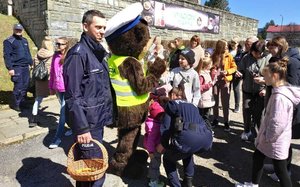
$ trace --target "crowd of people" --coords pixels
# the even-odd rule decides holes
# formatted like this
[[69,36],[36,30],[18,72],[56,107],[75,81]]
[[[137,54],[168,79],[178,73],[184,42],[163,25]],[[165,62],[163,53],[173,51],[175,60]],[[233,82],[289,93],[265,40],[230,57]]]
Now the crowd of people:
[[[184,46],[183,39],[179,37],[168,42],[165,49],[159,36],[155,36],[145,56],[141,61],[146,65],[153,63],[158,58],[165,61],[167,68],[152,90],[149,98],[141,97],[150,101],[148,115],[145,121],[145,127],[144,146],[150,156],[150,161],[148,174],[150,187],[163,186],[163,182],[159,180],[161,160],[167,174],[169,186],[191,186],[194,174],[193,153],[210,150],[213,140],[214,128],[219,128],[221,121],[224,126],[224,131],[229,132],[231,128],[230,123],[230,108],[229,104],[231,89],[233,90],[235,102],[233,112],[240,112],[240,102],[242,94],[242,109],[244,129],[240,139],[255,142],[256,149],[253,155],[252,180],[248,185],[257,187],[262,175],[265,157],[271,158],[274,166],[274,173],[273,177],[279,180],[281,186],[288,187],[292,186],[290,175],[291,170],[292,150],[291,146],[293,114],[296,107],[300,101],[300,89],[295,86],[300,86],[300,58],[299,51],[289,47],[285,37],[277,36],[267,42],[253,36],[245,39],[244,45],[236,40],[218,40],[213,48],[202,48],[199,35],[193,35],[190,40],[188,46]],[[4,41],[4,57],[6,66],[14,84],[13,95],[14,101],[12,108],[19,112],[22,108],[30,78],[29,68],[43,62],[49,70],[49,76],[44,80],[35,80],[35,100],[30,118],[29,126],[34,128],[38,123],[37,117],[39,107],[43,99],[49,95],[56,94],[61,106],[58,124],[55,136],[48,148],[56,148],[60,145],[66,122],[72,128],[66,131],[66,135],[74,134],[75,141],[79,143],[76,150],[75,159],[97,158],[102,156],[96,146],[85,146],[95,139],[102,143],[103,135],[103,126],[114,124],[116,109],[115,100],[121,90],[117,90],[111,79],[106,57],[110,54],[103,43],[106,24],[106,19],[100,11],[90,10],[85,13],[82,20],[83,32],[79,42],[75,44],[65,37],[56,38],[54,42],[46,36],[36,57],[32,60],[26,39],[22,37],[23,28],[21,24],[15,24],[13,28],[13,35]],[[176,163],[179,159],[183,161],[184,175],[183,182],[180,183],[176,169]],[[77,186],[102,186],[106,176],[98,180],[91,182],[85,182],[77,181]],[[219,117],[219,107],[221,103],[224,118]],[[119,133],[125,133],[119,129]]]

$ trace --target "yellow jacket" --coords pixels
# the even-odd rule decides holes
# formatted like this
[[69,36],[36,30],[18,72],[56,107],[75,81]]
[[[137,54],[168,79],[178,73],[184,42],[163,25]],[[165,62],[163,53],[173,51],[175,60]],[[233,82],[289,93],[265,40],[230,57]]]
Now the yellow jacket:
[[232,81],[233,77],[232,73],[233,75],[237,70],[237,66],[232,55],[230,53],[226,53],[224,54],[223,63],[224,67],[224,71],[228,72],[227,73],[225,77],[225,81],[228,82]]

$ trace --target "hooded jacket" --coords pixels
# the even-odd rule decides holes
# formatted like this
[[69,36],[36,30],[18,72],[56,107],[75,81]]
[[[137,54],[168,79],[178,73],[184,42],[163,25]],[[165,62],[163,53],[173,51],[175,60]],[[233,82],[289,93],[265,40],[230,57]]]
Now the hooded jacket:
[[288,86],[282,86],[273,88],[272,93],[270,98],[265,112],[263,116],[262,115],[261,125],[255,142],[256,148],[269,158],[280,160],[284,160],[288,157],[288,153],[291,141],[292,132],[291,125],[292,127],[293,114],[295,107],[299,104],[300,100],[300,88],[296,87]]
[[290,84],[300,86],[300,57],[299,50],[296,48],[289,48],[286,54],[289,58],[289,61],[287,69],[287,80]]

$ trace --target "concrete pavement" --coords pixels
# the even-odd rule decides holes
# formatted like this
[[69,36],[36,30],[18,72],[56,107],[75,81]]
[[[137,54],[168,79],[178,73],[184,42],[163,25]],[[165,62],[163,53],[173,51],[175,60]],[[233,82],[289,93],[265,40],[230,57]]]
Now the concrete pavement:
[[60,105],[58,101],[55,96],[51,96],[45,99],[44,99],[41,105],[38,118],[39,122],[39,125],[33,128],[29,128],[29,119],[31,112],[31,107],[20,112],[11,109],[7,106],[1,107],[3,108],[0,112],[0,146],[5,145],[24,140],[31,137],[44,133],[48,132],[55,129],[57,124],[56,122],[59,116]]
[[[217,185],[222,184],[222,186],[231,186],[237,181],[241,182],[249,178],[248,174],[250,173],[247,168],[251,163],[251,149],[253,149],[252,144],[248,144],[241,141],[239,136],[242,131],[242,113],[236,113],[230,112],[230,119],[233,124],[231,134],[223,133],[222,127],[215,130],[214,147],[214,151],[203,156],[204,157],[195,156],[195,163],[198,168],[196,169],[198,178],[200,175],[202,180],[194,180],[198,185],[204,183],[208,184],[212,183]],[[59,115],[60,105],[55,96],[51,96],[42,102],[39,112],[38,120],[40,123],[37,127],[29,128],[28,118],[31,113],[31,109],[26,109],[20,113],[10,109],[7,107],[0,111],[0,146],[8,145],[17,142],[21,141],[25,143],[30,141],[22,141],[35,136],[40,139],[38,135],[45,136],[51,131],[56,129],[58,119]],[[108,174],[106,179],[105,186],[114,186],[118,187],[129,186],[146,186],[146,180],[131,180],[125,181],[121,178],[110,174]],[[300,169],[300,140],[292,140],[294,150],[293,159],[293,176],[294,186],[300,186],[299,179]],[[105,128],[104,138],[105,144],[110,156],[112,154],[117,143],[117,133],[116,129]],[[65,154],[62,149],[49,150],[47,147],[51,140],[48,137],[41,149],[46,149],[41,152],[49,152],[62,151],[61,155]],[[262,182],[262,186],[274,186],[274,183],[268,179],[264,179]],[[70,143],[65,147],[69,148],[73,138],[68,138]],[[230,106],[234,107],[233,98],[232,96]],[[161,172],[164,177],[165,175],[162,165],[161,167]],[[62,166],[66,164],[65,160],[61,161]],[[73,185],[75,181],[68,177]],[[12,147],[18,146],[20,144],[14,144]],[[234,158],[238,158],[236,164]],[[220,110],[220,115],[222,116],[222,110]],[[16,180],[14,184],[19,184]],[[11,186],[9,185],[0,185],[1,186]],[[52,132],[50,136],[54,136]],[[64,159],[66,157],[59,156]],[[239,159],[243,157],[247,159]],[[0,182],[2,180],[0,174]]]
[[[44,99],[41,105],[38,116],[39,125],[33,128],[29,128],[29,118],[31,114],[31,108],[26,109],[21,112],[14,111],[7,106],[1,107],[3,108],[0,112],[0,145],[6,145],[27,139],[28,138],[44,133],[48,133],[51,130],[55,130],[57,125],[57,121],[59,117],[60,105],[58,101],[55,96],[51,96]],[[242,113],[231,113],[230,116],[231,120],[237,122],[242,123]],[[222,115],[222,111],[220,111],[220,115]],[[233,102],[231,105],[233,106]]]

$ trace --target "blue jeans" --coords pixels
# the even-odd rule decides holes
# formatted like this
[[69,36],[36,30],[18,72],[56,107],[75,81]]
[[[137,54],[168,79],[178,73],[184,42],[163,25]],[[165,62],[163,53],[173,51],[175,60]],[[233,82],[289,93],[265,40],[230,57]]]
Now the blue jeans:
[[61,139],[62,135],[64,131],[65,119],[65,107],[64,92],[57,92],[57,96],[59,100],[61,106],[60,110],[60,114],[58,127],[57,127],[55,136],[54,141],[58,139]]

